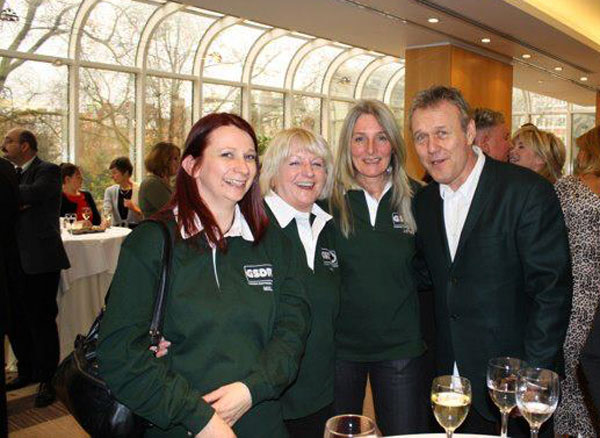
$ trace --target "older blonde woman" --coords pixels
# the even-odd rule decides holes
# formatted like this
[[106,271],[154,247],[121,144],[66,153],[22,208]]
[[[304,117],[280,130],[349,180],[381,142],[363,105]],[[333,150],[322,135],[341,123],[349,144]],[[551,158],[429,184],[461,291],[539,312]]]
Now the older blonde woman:
[[532,125],[528,125],[519,129],[514,135],[512,141],[514,145],[510,152],[509,159],[510,162],[530,169],[534,171],[547,179],[552,183],[556,182],[562,175],[562,169],[565,163],[566,151],[563,142],[555,135],[550,132],[540,130]]
[[563,211],[568,232],[573,274],[573,287],[572,310],[564,346],[565,368],[566,377],[561,384],[562,398],[555,415],[555,431],[561,435],[578,435],[588,437],[596,437],[600,431],[598,422],[594,418],[589,401],[586,396],[578,370],[582,350],[592,326],[595,311],[600,300],[600,127],[595,127],[577,139],[578,151],[574,175],[563,178],[557,182],[555,186]]
[[334,170],[335,178],[331,206],[336,222],[338,255],[342,281],[340,312],[336,329],[336,344],[337,352],[334,408],[337,413],[361,413],[368,375],[372,386],[377,422],[384,436],[420,432],[426,427],[426,404],[422,379],[424,344],[421,333],[418,298],[411,264],[414,253],[414,235],[416,227],[411,208],[412,196],[418,185],[410,181],[404,169],[406,153],[400,130],[389,108],[379,101],[365,100],[354,106],[346,117],[341,132]]
[[332,217],[316,204],[317,200],[329,197],[333,181],[333,160],[328,145],[322,137],[302,128],[293,128],[279,132],[272,140],[263,158],[260,182],[270,220],[270,226],[282,231],[291,240],[306,262],[304,279],[312,313],[312,326],[297,378],[292,386],[288,388],[281,398],[285,423],[291,438],[322,438],[326,420],[331,416],[334,391],[334,324],[339,308],[339,295],[340,281],[336,248],[334,242]]
[[139,206],[145,218],[148,218],[163,208],[170,201],[172,194],[171,179],[177,172],[179,165],[180,155],[180,151],[179,147],[172,143],[166,142],[159,142],[154,145],[145,160],[145,166],[148,174],[141,184],[139,191]]

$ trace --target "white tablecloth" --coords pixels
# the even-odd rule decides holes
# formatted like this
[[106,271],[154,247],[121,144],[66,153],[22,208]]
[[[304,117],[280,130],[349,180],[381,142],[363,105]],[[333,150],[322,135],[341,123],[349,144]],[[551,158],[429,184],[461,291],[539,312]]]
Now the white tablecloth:
[[105,296],[116,268],[120,248],[124,238],[132,231],[126,228],[112,227],[101,233],[78,235],[63,234],[63,243],[71,264],[71,268],[62,271],[57,300],[59,309],[58,316],[58,324],[61,359],[71,352],[75,338],[80,333],[86,333],[103,305]]

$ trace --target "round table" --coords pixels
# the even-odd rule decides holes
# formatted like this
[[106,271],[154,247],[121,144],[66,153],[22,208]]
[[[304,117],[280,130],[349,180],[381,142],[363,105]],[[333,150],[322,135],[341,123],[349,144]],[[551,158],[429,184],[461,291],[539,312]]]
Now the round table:
[[61,360],[73,350],[73,343],[77,335],[86,333],[104,304],[104,300],[117,265],[121,245],[126,236],[132,231],[128,228],[112,227],[103,232],[90,234],[72,235],[65,232],[62,236],[63,243],[71,264],[70,268],[62,271],[57,299],[59,311],[57,320],[59,333]]

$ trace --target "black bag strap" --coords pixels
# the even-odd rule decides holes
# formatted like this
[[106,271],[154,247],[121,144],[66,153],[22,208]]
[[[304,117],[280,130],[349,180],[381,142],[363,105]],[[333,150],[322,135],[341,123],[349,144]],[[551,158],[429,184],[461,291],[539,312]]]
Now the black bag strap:
[[161,271],[158,284],[157,292],[154,304],[153,314],[149,331],[151,346],[158,346],[161,336],[166,304],[166,298],[169,284],[172,262],[172,250],[173,244],[170,232],[164,221],[153,219],[148,219],[143,222],[153,222],[160,226],[163,236],[163,248],[161,262]]

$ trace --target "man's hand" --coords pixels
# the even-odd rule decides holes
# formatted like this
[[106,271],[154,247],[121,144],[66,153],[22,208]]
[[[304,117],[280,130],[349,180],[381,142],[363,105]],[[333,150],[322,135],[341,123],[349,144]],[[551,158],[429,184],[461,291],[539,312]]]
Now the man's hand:
[[219,417],[216,412],[211,419],[203,429],[197,434],[195,438],[237,438],[231,427],[227,425],[223,419]]
[[210,403],[217,413],[229,426],[233,426],[237,420],[243,416],[248,411],[252,405],[252,398],[249,390],[247,386],[239,381],[223,386],[203,396],[203,399],[208,403]]

